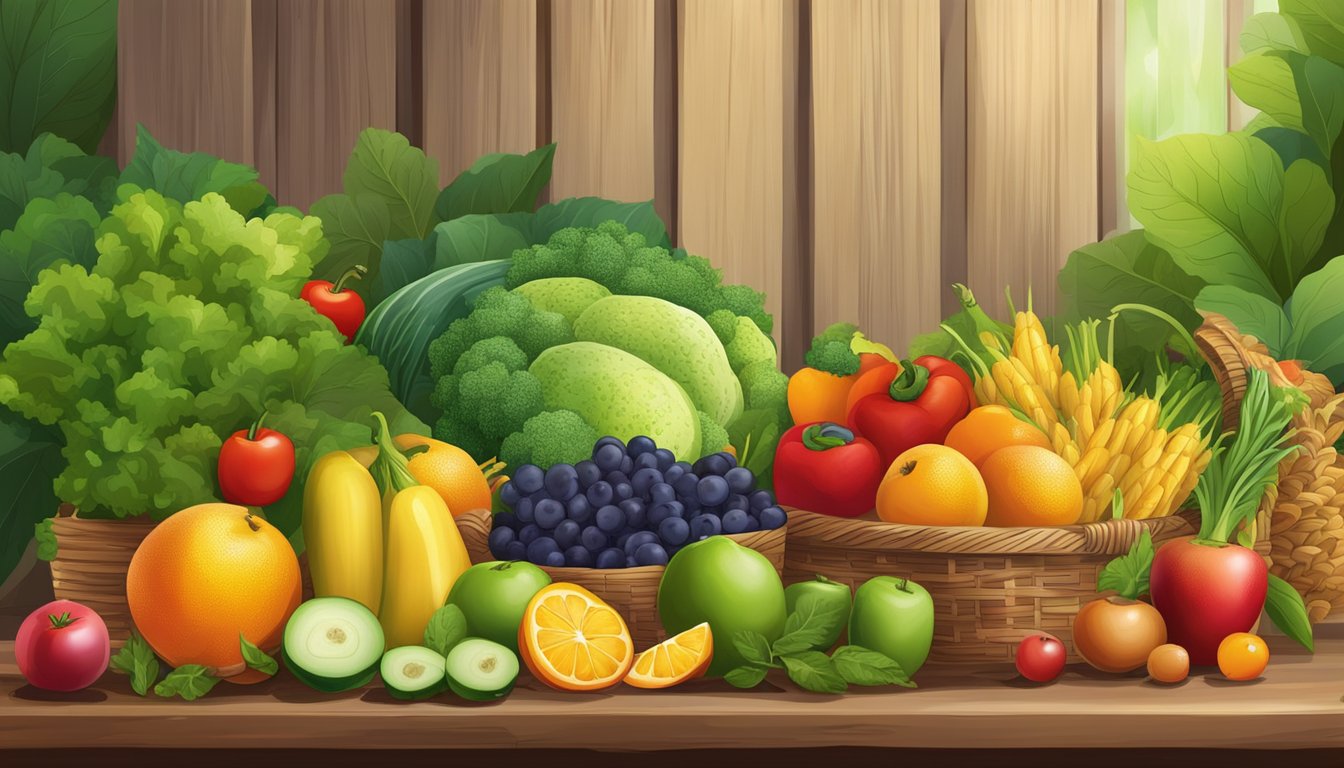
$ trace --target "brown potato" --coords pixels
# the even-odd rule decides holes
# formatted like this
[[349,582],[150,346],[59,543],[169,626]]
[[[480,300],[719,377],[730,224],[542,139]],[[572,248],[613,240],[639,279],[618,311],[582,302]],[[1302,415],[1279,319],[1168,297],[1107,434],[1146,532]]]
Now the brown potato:
[[1158,611],[1146,603],[1114,597],[1091,601],[1078,612],[1073,629],[1074,648],[1085,661],[1100,671],[1116,673],[1128,672],[1144,666],[1153,650],[1167,641],[1166,625]]

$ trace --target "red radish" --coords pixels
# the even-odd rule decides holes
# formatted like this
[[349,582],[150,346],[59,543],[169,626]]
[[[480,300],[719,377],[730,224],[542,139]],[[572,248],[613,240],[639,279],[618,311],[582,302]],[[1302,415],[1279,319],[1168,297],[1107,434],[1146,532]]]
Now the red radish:
[[1262,557],[1250,549],[1234,544],[1199,543],[1192,536],[1169,542],[1157,550],[1150,574],[1150,592],[1153,603],[1166,621],[1168,641],[1186,648],[1192,666],[1216,665],[1219,643],[1230,634],[1250,631],[1260,616],[1267,593],[1267,568]]

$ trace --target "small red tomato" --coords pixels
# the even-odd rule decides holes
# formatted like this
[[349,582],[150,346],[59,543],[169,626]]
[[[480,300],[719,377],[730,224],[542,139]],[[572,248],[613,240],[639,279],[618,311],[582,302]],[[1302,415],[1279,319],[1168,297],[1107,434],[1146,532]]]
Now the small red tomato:
[[366,316],[366,309],[362,298],[356,292],[344,290],[346,282],[351,279],[362,279],[367,273],[367,269],[361,265],[356,265],[343,274],[334,285],[330,281],[316,280],[307,282],[301,290],[300,298],[312,305],[317,312],[331,320],[335,325],[338,331],[344,335],[348,343],[354,339]]
[[1052,681],[1059,676],[1065,665],[1067,655],[1063,643],[1057,638],[1049,634],[1041,633],[1025,637],[1018,646],[1015,659],[1018,672],[1024,677],[1034,682],[1043,683]]
[[247,506],[266,506],[281,500],[288,490],[294,476],[296,461],[294,446],[288,437],[281,433],[261,426],[267,413],[263,412],[262,416],[248,429],[235,432],[221,446],[218,462],[218,478],[222,495],[227,502]]
[[76,691],[87,687],[97,681],[107,668],[110,657],[110,640],[106,625],[98,614],[84,605],[69,600],[56,600],[39,608],[28,616],[21,625],[15,641],[15,656],[20,673],[34,687],[54,691]]

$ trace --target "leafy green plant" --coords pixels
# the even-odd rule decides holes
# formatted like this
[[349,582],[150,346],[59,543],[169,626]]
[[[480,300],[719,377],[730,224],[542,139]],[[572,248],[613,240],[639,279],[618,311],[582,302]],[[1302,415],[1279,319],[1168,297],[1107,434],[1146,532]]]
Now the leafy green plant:
[[95,150],[109,123],[116,98],[117,0],[30,0],[0,4],[0,93],[0,152],[19,152],[44,133],[55,133],[89,153]]

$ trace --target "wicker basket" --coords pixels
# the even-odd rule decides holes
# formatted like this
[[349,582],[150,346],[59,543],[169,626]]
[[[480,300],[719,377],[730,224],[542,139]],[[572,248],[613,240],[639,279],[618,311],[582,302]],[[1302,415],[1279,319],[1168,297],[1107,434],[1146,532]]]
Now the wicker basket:
[[81,603],[97,611],[107,625],[114,650],[119,649],[128,637],[133,626],[126,598],[126,578],[130,561],[140,543],[154,527],[155,523],[146,517],[122,519],[83,519],[70,507],[64,506],[53,520],[52,529],[57,541],[57,555],[50,563],[54,593],[57,599],[67,599]]
[[[543,567],[554,581],[565,581],[583,586],[613,606],[626,621],[631,631],[636,648],[641,649],[651,646],[666,638],[656,607],[657,592],[664,568],[660,566],[602,570],[591,568]],[[491,528],[491,513],[484,509],[471,511],[455,518],[472,562],[477,563],[495,559],[489,551],[488,538]],[[729,536],[739,543],[763,554],[779,572],[784,566],[786,528]]]
[[1016,643],[1031,631],[1044,630],[1064,640],[1072,660],[1079,660],[1072,647],[1071,626],[1080,606],[1097,597],[1095,586],[1099,572],[1112,558],[1127,551],[1146,527],[1156,543],[1195,532],[1187,519],[1179,516],[1141,520],[1121,520],[1071,526],[1026,528],[939,527],[891,524],[872,519],[844,519],[796,509],[790,513],[785,582],[794,583],[822,574],[855,588],[871,577],[889,574],[910,578],[928,590],[935,605],[935,634],[930,660],[945,662],[1012,662]]

